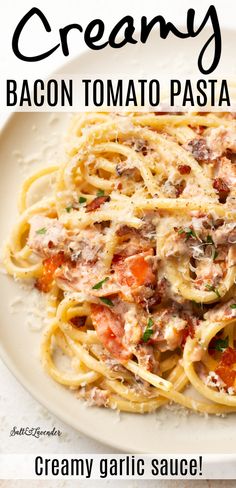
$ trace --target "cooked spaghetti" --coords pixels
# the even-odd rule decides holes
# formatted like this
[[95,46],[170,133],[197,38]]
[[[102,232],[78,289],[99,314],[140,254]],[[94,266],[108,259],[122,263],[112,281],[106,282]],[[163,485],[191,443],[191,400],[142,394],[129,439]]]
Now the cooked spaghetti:
[[[34,279],[35,286],[48,296],[49,325],[43,335],[41,354],[44,368],[54,380],[76,391],[79,397],[97,405],[138,413],[151,412],[171,401],[196,411],[216,414],[234,411],[236,407],[236,362],[235,335],[236,313],[236,122],[234,114],[196,114],[166,113],[125,114],[89,113],[75,116],[69,130],[67,155],[61,166],[45,168],[25,181],[19,201],[20,216],[4,252],[4,260],[8,273],[19,279]],[[29,192],[33,193],[37,181],[57,176],[52,196],[46,195],[29,205]],[[60,365],[56,358],[58,351],[69,358],[70,368]],[[187,385],[192,385],[193,392],[186,393]]]

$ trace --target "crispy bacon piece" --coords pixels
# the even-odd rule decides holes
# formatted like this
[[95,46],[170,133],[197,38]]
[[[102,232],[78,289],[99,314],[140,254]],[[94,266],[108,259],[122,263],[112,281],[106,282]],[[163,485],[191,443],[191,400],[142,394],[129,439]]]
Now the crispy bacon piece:
[[182,336],[182,340],[181,345],[183,348],[185,344],[188,337],[194,338],[194,328],[192,323],[190,321],[183,331]]
[[148,153],[148,142],[143,140],[136,140],[135,143],[135,151],[138,152],[142,152],[142,153],[145,157]]
[[181,182],[174,185],[175,186],[176,194],[177,199],[183,192],[186,186],[186,182],[184,180],[182,181]]
[[63,251],[61,251],[57,254],[55,254],[51,256],[43,261],[43,272],[41,277],[37,279],[36,283],[35,285],[37,289],[45,293],[49,292],[51,288],[54,277],[55,271],[61,266],[65,263],[66,259]]
[[144,367],[144,369],[152,372],[156,372],[158,368],[158,363],[155,358],[153,350],[153,346],[150,344],[140,344],[136,347],[135,354],[141,367]]
[[221,360],[218,365],[215,371],[216,375],[217,373],[223,381],[227,386],[228,387],[233,387],[235,384],[236,376],[236,372],[233,368],[233,366],[236,362],[236,350],[231,348],[232,347],[228,347],[224,352],[222,355]]
[[170,285],[166,278],[163,278],[159,281],[158,281],[151,297],[146,300],[146,303],[147,301],[149,307],[152,307],[159,304],[166,299],[164,298],[168,296],[168,289]]
[[90,212],[98,209],[102,205],[106,202],[110,200],[110,197],[108,196],[101,196],[97,197],[88,204],[86,206],[86,212]]
[[127,225],[121,225],[116,232],[116,234],[120,237],[126,236],[130,235],[139,236],[139,232],[138,230]]
[[213,188],[218,192],[219,196],[219,201],[224,204],[230,192],[230,190],[224,179],[220,178],[215,178],[213,182]]
[[118,176],[125,176],[129,178],[131,178],[135,181],[140,181],[141,178],[139,169],[135,167],[129,167],[128,168],[122,163],[120,163],[116,165],[116,171]]
[[204,138],[196,138],[189,142],[187,146],[187,149],[189,149],[196,160],[200,162],[209,162],[211,159],[211,152],[207,145],[206,139]]
[[178,168],[178,170],[181,175],[190,174],[191,171],[191,167],[188,165],[179,165]]
[[131,353],[126,349],[122,343],[122,339],[124,334],[124,324],[122,319],[120,315],[116,314],[107,307],[102,305],[93,304],[91,308],[91,318],[99,338],[106,349],[116,358],[121,361],[127,361],[131,357]]
[[70,319],[70,321],[75,327],[79,328],[84,326],[86,321],[86,316],[75,316]]

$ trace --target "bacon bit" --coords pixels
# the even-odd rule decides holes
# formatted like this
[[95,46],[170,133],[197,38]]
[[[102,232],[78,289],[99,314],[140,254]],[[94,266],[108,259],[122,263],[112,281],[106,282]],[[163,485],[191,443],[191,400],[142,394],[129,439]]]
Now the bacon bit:
[[213,188],[217,191],[219,195],[219,199],[220,203],[225,203],[226,200],[230,192],[230,190],[228,186],[225,181],[221,178],[215,178],[213,182]]
[[117,189],[120,190],[122,189],[122,184],[120,181],[117,185]]
[[111,200],[109,196],[100,196],[98,197],[97,197],[88,204],[86,206],[86,212],[90,212],[98,209],[102,205],[106,202]]
[[70,319],[70,321],[75,327],[79,328],[84,326],[86,321],[86,316],[75,316]]
[[213,337],[210,342],[209,344],[208,351],[209,355],[212,356],[214,355],[216,351],[215,347],[217,340],[217,338],[215,337]]
[[229,159],[233,165],[234,164],[236,163],[236,153],[231,151],[232,150],[227,150],[225,155],[227,159]]
[[138,360],[139,365],[149,371],[154,372],[158,367],[158,363],[155,358],[153,350],[153,346],[150,344],[140,344],[136,346],[135,354]]
[[186,186],[186,182],[184,180],[179,183],[175,185],[174,184],[176,191],[176,197],[178,198],[183,192]]
[[139,231],[137,229],[130,227],[127,225],[123,225],[119,227],[119,228],[116,232],[116,234],[120,237],[131,234],[139,236]]
[[220,377],[228,387],[233,387],[236,379],[236,372],[232,367],[236,362],[236,350],[229,347],[229,348],[226,349],[222,355],[221,360],[218,365],[215,371],[215,373],[219,375]]
[[149,308],[150,307],[160,304],[165,298],[168,294],[168,289],[170,285],[167,279],[166,278],[162,278],[161,280],[157,282],[157,284],[156,288],[152,297],[151,297],[147,300]]
[[64,264],[66,259],[63,251],[61,251],[57,254],[55,254],[48,258],[43,261],[43,272],[41,277],[37,279],[36,283],[35,285],[38,290],[43,292],[46,293],[50,291],[54,277],[55,272],[58,268]]
[[120,315],[116,314],[107,307],[100,305],[92,304],[91,309],[91,318],[99,338],[106,349],[116,358],[121,361],[127,361],[131,357],[131,353],[126,349],[122,343],[122,339],[124,334],[124,327],[122,319]]
[[184,328],[182,332],[183,333],[182,337],[182,341],[181,346],[183,347],[185,344],[188,337],[190,337],[193,339],[195,336],[195,329],[199,324],[199,320],[195,317],[193,317],[189,315],[186,313],[182,313],[181,317],[187,322],[187,327]]
[[187,147],[191,152],[193,156],[197,161],[202,162],[209,162],[211,159],[211,152],[207,145],[206,140],[205,138],[198,138],[194,139],[188,143]]
[[112,265],[115,265],[124,261],[124,256],[121,254],[114,254],[112,261]]
[[187,165],[179,165],[178,167],[178,171],[179,171],[181,175],[188,174],[190,174],[191,170],[191,167]]
[[181,346],[184,347],[185,344],[188,337],[194,338],[195,331],[194,330],[193,324],[189,321],[189,322],[187,326],[183,331],[182,338]]
[[135,151],[138,152],[142,152],[142,153],[145,157],[148,153],[148,145],[147,141],[137,140],[135,144]]
[[54,248],[54,245],[53,241],[49,241],[48,244],[48,248],[50,249]]
[[140,181],[141,179],[140,172],[138,168],[134,167],[130,168],[126,168],[123,163],[120,163],[116,165],[116,172],[118,176],[125,176],[129,178],[133,178],[136,181]]

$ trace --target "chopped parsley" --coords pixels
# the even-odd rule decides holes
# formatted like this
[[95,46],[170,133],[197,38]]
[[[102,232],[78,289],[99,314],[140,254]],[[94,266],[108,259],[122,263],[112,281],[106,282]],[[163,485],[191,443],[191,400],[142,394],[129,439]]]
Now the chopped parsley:
[[80,196],[79,199],[79,204],[82,204],[86,202],[87,200],[87,198]]
[[217,259],[215,258],[217,258],[219,253],[216,251],[216,248],[213,253],[213,261]]
[[66,207],[65,209],[67,213],[71,213],[70,212],[72,209],[73,208],[71,204],[70,206]]
[[236,303],[232,304],[230,306],[231,309],[236,309]]
[[229,338],[228,336],[224,339],[218,339],[215,341],[214,348],[217,351],[224,352],[226,348],[227,349],[229,345]]
[[37,234],[41,235],[46,233],[47,230],[46,227],[44,227],[39,229],[36,231],[36,235]]
[[178,234],[182,234],[185,233],[186,241],[190,239],[191,237],[193,238],[197,238],[197,236],[194,230],[190,228],[187,228],[185,229],[182,228],[178,230]]
[[209,244],[215,245],[214,244],[214,242],[211,236],[212,235],[208,235],[206,239],[206,243]]
[[221,296],[218,289],[212,285],[210,284],[206,284],[205,287],[206,290],[214,292],[217,296],[219,299]]
[[142,338],[143,342],[148,342],[151,337],[153,333],[154,332],[152,328],[154,323],[152,318],[150,317],[148,320],[147,326],[145,330]]
[[109,280],[109,277],[107,277],[105,278],[93,286],[92,289],[98,289],[102,288],[103,284]]
[[202,304],[193,300],[191,300],[192,305],[194,306],[201,307],[202,305]]
[[219,253],[217,251],[215,247],[214,241],[213,240],[211,235],[208,235],[205,242],[206,245],[210,245],[214,246],[212,249],[212,256],[213,262],[217,258]]
[[105,297],[99,297],[100,301],[101,301],[105,304],[111,307],[115,306],[114,305],[113,302],[109,299]]
[[97,197],[99,197],[104,196],[105,192],[104,194],[104,190],[100,189],[97,191]]

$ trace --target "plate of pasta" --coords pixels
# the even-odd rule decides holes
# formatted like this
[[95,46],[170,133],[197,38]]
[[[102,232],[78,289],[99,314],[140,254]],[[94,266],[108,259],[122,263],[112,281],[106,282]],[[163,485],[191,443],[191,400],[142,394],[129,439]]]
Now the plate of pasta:
[[90,112],[75,114],[18,113],[10,119],[1,136],[1,206],[4,211],[1,226],[3,272],[1,276],[2,313],[1,322],[1,355],[15,375],[37,399],[56,415],[77,429],[122,450],[137,452],[234,452],[233,430],[236,406],[236,360],[235,337],[236,309],[236,193],[236,119],[233,113],[201,113],[165,112],[125,113]]

